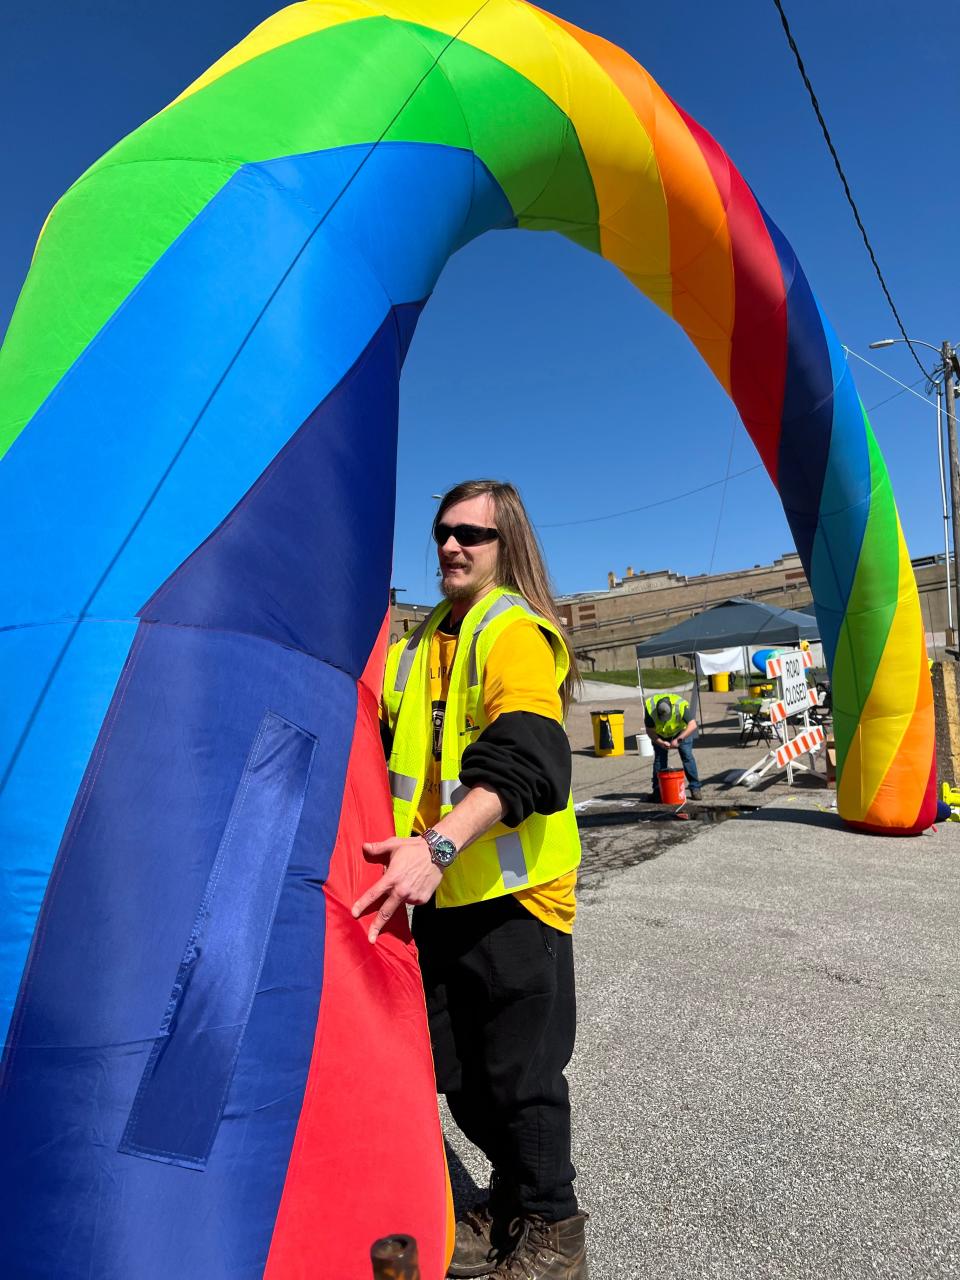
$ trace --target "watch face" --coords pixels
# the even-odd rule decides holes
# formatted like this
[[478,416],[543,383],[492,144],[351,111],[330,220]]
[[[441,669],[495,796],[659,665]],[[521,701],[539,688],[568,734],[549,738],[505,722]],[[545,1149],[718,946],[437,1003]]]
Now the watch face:
[[455,858],[457,852],[456,845],[448,839],[441,837],[433,842],[432,847],[432,851],[435,861],[440,865],[444,867],[449,866]]

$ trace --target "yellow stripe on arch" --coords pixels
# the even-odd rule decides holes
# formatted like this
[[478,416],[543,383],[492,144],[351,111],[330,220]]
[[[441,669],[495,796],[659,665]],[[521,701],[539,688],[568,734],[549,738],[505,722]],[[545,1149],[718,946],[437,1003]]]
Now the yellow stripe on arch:
[[[654,143],[643,122],[621,88],[568,26],[532,5],[508,0],[499,8],[491,5],[461,37],[513,67],[550,97],[570,118],[592,176],[598,204],[602,255],[632,279],[644,293],[672,315],[672,292],[670,229],[667,204]],[[498,13],[502,13],[500,37],[487,39],[487,26],[492,27]]]
[[[894,815],[872,814],[881,788],[895,761],[899,768],[917,772],[918,788],[911,795],[923,794],[933,747],[932,717],[922,698],[910,701],[909,711],[896,710],[904,706],[904,690],[920,690],[925,654],[920,604],[912,566],[898,517],[898,601],[882,655],[846,758],[838,791],[838,809],[853,822],[880,819],[892,824]],[[896,825],[908,825],[916,815],[901,815]],[[910,759],[897,759],[905,751]]]
[[570,120],[591,173],[598,204],[602,255],[622,269],[643,291],[671,314],[672,287],[668,212],[652,139],[620,87],[574,35],[547,13],[521,0],[491,0],[481,8],[427,0],[385,0],[379,6],[387,16],[444,32],[490,56],[520,74],[549,98]]
[[653,144],[642,120],[612,77],[562,24],[520,0],[419,0],[302,0],[270,17],[187,88],[176,102],[197,92],[247,62],[282,45],[342,23],[383,16],[438,31],[491,56],[532,82],[570,119],[591,172],[598,201],[603,254],[628,274],[655,302],[671,314],[673,289],[668,212]]
[[284,45],[343,23],[381,16],[381,7],[361,0],[302,0],[297,3],[280,10],[261,23],[240,42],[214,63],[167,106],[166,110],[241,66]]
[[[622,92],[655,148],[656,161],[667,204],[671,258],[668,284],[673,304],[664,307],[686,332],[725,389],[731,394],[730,367],[735,308],[735,286],[729,225],[724,204],[702,150],[670,98],[638,62],[617,45],[551,15],[551,20],[569,32],[589,53]],[[642,212],[629,203],[612,218],[605,219],[603,230],[615,231],[629,240],[646,234]],[[647,291],[647,282],[632,271],[629,262],[622,261],[614,246],[604,243],[604,256],[617,263],[641,290]]]

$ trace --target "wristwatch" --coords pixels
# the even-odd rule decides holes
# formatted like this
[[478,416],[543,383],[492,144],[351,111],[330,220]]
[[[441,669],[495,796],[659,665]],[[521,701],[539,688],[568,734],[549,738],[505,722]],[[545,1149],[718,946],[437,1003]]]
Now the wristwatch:
[[450,866],[457,856],[459,851],[453,841],[443,836],[431,827],[421,834],[430,849],[431,861],[443,871]]

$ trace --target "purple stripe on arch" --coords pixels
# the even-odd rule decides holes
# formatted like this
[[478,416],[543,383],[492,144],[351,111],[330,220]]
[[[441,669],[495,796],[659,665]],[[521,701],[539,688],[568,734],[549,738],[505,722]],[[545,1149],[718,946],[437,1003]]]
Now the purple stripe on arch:
[[787,315],[787,357],[777,478],[778,491],[802,562],[809,577],[833,426],[833,383],[829,353],[817,303],[792,247],[770,218],[764,215],[768,231],[776,250],[784,280]]
[[219,1126],[259,980],[280,894],[299,823],[317,744],[314,737],[273,711],[266,711],[248,757],[185,951],[119,1147],[120,1151],[200,1170],[206,1166]]
[[[334,668],[263,639],[192,627],[143,624],[128,665],[123,696],[112,709],[85,789],[86,801],[59,853],[11,1030],[0,1097],[0,1147],[17,1176],[0,1199],[0,1233],[10,1274],[58,1276],[58,1280],[167,1280],[177,1275],[252,1279],[262,1274],[309,1065],[323,980],[325,907],[322,889],[335,839],[356,708],[356,684]],[[175,1062],[177,1102],[169,1123],[182,1134],[185,1117],[224,1107],[204,1172],[118,1153],[120,1144],[210,878],[249,750],[267,708],[314,735],[326,768],[310,775],[260,974],[226,1095],[214,1098],[201,1051]],[[223,1256],[222,1216],[227,1212],[244,1226],[229,1237],[233,1255]],[[99,1213],[78,1216],[76,1207],[99,1202]],[[116,1193],[104,1201],[97,1192],[108,1180]],[[237,981],[230,967],[220,966],[220,981]],[[233,888],[250,891],[250,879],[240,877]]]

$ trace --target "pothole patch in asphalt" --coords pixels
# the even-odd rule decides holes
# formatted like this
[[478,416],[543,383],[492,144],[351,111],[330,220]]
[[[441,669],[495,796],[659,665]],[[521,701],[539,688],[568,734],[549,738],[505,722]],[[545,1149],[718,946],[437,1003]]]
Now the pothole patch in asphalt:
[[755,813],[761,805],[740,806],[720,805],[698,802],[679,808],[650,803],[635,796],[609,795],[594,798],[577,805],[577,819],[580,830],[583,853],[579,874],[579,892],[588,892],[599,887],[609,874],[655,860],[668,850],[693,839],[704,827]]

